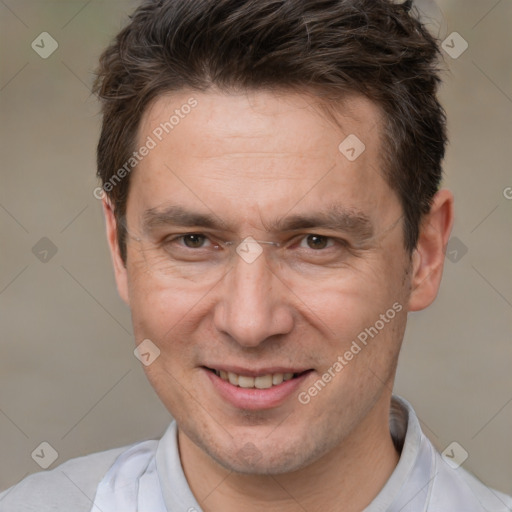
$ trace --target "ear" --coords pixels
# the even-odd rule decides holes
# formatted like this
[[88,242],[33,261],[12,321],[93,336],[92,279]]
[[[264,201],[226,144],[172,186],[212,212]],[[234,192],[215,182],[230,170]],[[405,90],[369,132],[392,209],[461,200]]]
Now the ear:
[[102,200],[103,211],[105,217],[106,225],[107,239],[111,255],[114,268],[115,278],[119,295],[125,303],[129,305],[127,269],[121,257],[120,251],[117,239],[117,224],[113,209],[110,202],[106,196]]
[[412,256],[411,292],[408,307],[409,311],[417,311],[425,308],[433,302],[437,295],[441,280],[445,257],[446,248],[450,235],[453,223],[453,194],[449,191],[444,189],[437,192],[434,197],[431,209],[421,223],[418,242]]

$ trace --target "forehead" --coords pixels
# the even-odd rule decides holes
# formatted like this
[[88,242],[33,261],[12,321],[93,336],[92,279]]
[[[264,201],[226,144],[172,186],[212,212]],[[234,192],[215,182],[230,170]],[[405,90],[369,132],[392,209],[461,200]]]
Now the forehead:
[[[182,138],[192,135],[190,142],[197,156],[212,157],[242,144],[244,153],[252,149],[262,152],[284,153],[289,152],[297,156],[313,156],[329,145],[337,147],[341,137],[357,132],[362,139],[371,144],[378,143],[381,123],[381,110],[375,103],[360,95],[348,95],[337,103],[325,103],[312,94],[304,92],[255,90],[230,93],[214,89],[207,92],[181,91],[159,97],[148,106],[142,118],[139,133],[140,143],[146,135],[152,133],[159,139]],[[287,129],[277,138],[268,136],[278,134],[283,129]],[[327,110],[333,115],[326,115]],[[194,102],[194,108],[189,107]]]
[[381,211],[397,200],[383,179],[381,156],[381,115],[378,106],[361,96],[346,97],[335,115],[335,123],[325,112],[319,100],[310,95],[287,92],[253,91],[240,93],[182,91],[163,96],[152,103],[143,116],[139,130],[138,145],[142,146],[151,138],[153,148],[138,164],[132,176],[129,200],[143,211],[175,205],[186,206],[189,210],[195,206],[203,212],[209,209],[219,216],[234,216],[249,223],[254,216],[263,221],[266,213],[272,218],[292,210],[297,214],[317,208],[322,204],[337,204],[345,210],[361,211],[365,208]]

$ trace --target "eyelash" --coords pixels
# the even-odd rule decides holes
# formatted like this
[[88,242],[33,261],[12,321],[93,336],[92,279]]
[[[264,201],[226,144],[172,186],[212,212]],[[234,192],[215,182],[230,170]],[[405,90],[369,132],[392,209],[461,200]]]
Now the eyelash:
[[[349,244],[346,240],[316,233],[307,233],[293,238],[300,241],[305,240],[310,236],[316,236],[325,239],[329,242],[334,242],[323,249],[310,249],[314,252],[324,252],[337,244],[343,248],[348,248]],[[185,237],[193,235],[201,237],[215,244],[214,247],[218,249],[221,244],[216,244],[210,240],[208,236],[201,233],[190,232],[179,235],[168,237],[163,240],[162,244],[164,247],[180,240],[184,241]],[[192,248],[180,244],[180,248],[192,251],[197,251],[205,248],[206,247]]]

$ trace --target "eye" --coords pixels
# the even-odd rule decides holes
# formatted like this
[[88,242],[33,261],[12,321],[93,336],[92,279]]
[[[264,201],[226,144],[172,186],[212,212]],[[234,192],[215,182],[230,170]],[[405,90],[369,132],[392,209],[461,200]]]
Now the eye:
[[169,237],[165,242],[166,245],[177,245],[180,247],[185,247],[191,249],[197,249],[204,248],[206,242],[209,242],[209,239],[204,235],[197,233],[188,233],[186,234],[180,235],[173,237]]
[[321,250],[330,247],[334,245],[333,239],[329,237],[315,234],[311,234],[306,236],[301,240],[300,245],[301,248],[309,248],[315,250]]
[[187,234],[182,237],[182,239],[185,245],[190,248],[197,248],[202,247],[203,243],[205,242],[206,238],[204,235],[196,234]]

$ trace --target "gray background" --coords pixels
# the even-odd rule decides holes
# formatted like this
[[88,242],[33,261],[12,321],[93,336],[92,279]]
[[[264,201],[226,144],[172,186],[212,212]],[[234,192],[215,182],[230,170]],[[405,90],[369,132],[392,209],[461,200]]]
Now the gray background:
[[[99,202],[91,193],[95,187],[95,146],[99,130],[98,106],[89,91],[99,52],[122,25],[135,4],[131,1],[96,1],[0,0],[0,59],[1,158],[0,219],[2,242],[0,248],[1,355],[0,360],[0,490],[40,469],[30,454],[43,441],[49,442],[59,454],[51,469],[69,458],[161,435],[171,418],[146,381],[140,364],[134,356],[129,312],[116,293]],[[448,112],[451,143],[447,157],[445,184],[456,194],[456,219],[443,284],[437,301],[427,311],[411,314],[397,378],[396,391],[414,404],[426,434],[441,451],[455,440],[470,454],[464,465],[486,483],[512,494],[512,324],[512,236],[512,188],[512,93],[512,2],[505,0],[439,0],[434,28],[443,38],[456,30],[470,45],[457,60],[445,54],[447,71],[441,98]],[[42,59],[30,46],[42,31],[49,32],[60,46],[48,59]],[[32,250],[43,236],[49,238],[58,251],[44,263]]]

